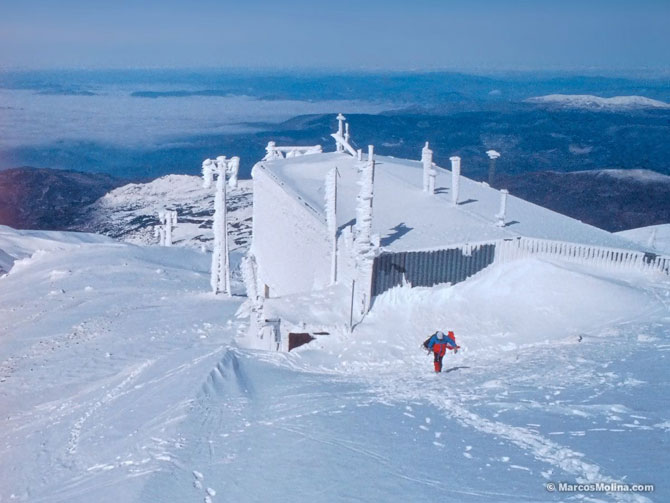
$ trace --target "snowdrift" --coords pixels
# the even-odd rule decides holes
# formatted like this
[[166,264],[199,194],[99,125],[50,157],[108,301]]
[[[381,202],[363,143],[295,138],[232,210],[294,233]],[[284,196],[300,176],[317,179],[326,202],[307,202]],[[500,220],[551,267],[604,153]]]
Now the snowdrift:
[[453,329],[462,348],[461,355],[473,352],[496,353],[515,350],[526,345],[553,343],[576,342],[579,336],[600,332],[606,327],[631,319],[648,319],[668,313],[668,308],[648,286],[648,279],[643,275],[618,274],[605,270],[595,270],[536,258],[532,258],[486,269],[466,282],[451,286],[424,288],[397,287],[379,296],[367,318],[355,329],[353,335],[319,339],[317,345],[338,353],[344,364],[381,361],[385,365],[392,361],[399,365],[411,365],[422,341],[437,330]]
[[38,252],[43,253],[70,249],[86,244],[105,243],[109,244],[114,243],[111,239],[100,235],[84,233],[52,231],[17,230],[7,226],[0,225],[0,274],[8,272],[14,265],[15,261],[28,259]]

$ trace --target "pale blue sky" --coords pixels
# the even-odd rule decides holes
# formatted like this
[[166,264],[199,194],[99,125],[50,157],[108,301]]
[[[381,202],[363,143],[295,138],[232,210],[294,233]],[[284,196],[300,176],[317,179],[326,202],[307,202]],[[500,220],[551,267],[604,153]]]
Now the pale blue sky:
[[323,2],[303,0],[267,1],[189,0],[99,1],[89,0],[0,0],[0,67],[50,68],[57,67],[297,67],[350,69],[449,69],[464,70],[613,69],[670,69],[670,0],[533,0],[344,0]]

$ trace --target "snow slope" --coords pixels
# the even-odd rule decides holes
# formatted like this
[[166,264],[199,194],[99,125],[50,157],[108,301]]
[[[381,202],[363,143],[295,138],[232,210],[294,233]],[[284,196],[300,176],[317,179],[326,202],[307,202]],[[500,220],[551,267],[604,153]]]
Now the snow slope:
[[[60,233],[39,233],[40,247],[44,251],[22,260],[0,282],[0,408],[3,412],[0,433],[0,501],[89,501],[93,494],[103,501],[142,501],[138,496],[147,476],[170,462],[171,450],[178,448],[180,439],[173,435],[174,425],[188,410],[208,373],[224,355],[228,343],[241,325],[230,321],[240,301],[217,299],[208,294],[209,256],[186,248],[138,247],[92,236],[89,246],[67,246],[75,237]],[[0,250],[25,240],[27,249],[36,238],[33,234],[5,231],[0,238]]]
[[621,236],[654,249],[663,254],[670,254],[670,224],[661,224],[618,232],[617,234]]
[[571,108],[606,109],[628,109],[651,108],[659,108],[666,109],[670,108],[670,104],[641,96],[619,96],[608,98],[590,95],[577,95],[551,94],[553,95],[540,96],[527,99],[526,101],[533,103],[556,105]]
[[111,239],[101,236],[83,233],[33,231],[17,230],[0,224],[0,275],[7,273],[14,265],[16,261],[28,258],[37,253],[43,253],[53,251],[64,251],[77,248],[86,243],[112,243]]
[[[670,285],[666,277],[603,274],[534,259],[485,270],[468,282],[437,289],[395,289],[379,297],[371,313],[351,336],[336,332],[288,354],[242,349],[254,344],[246,335],[246,320],[234,317],[242,298],[220,299],[209,294],[208,255],[185,248],[140,247],[104,241],[65,248],[68,235],[41,233],[53,247],[23,261],[0,280],[0,500],[42,502],[249,501],[414,501],[493,502],[542,501],[667,501],[670,495],[664,481],[670,479],[666,447],[670,426],[667,362],[670,346]],[[598,493],[587,496],[546,492],[547,481],[611,481],[656,483],[655,494]],[[462,351],[446,357],[446,373],[434,375],[431,360],[417,346],[435,328],[455,328]],[[0,238],[0,250],[32,238],[7,230]]]

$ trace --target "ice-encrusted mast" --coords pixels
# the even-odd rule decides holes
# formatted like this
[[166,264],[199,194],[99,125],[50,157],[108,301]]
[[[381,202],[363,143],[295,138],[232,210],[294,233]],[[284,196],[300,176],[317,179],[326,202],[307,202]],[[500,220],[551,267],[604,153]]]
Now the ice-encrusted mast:
[[159,212],[158,217],[161,225],[156,227],[154,233],[155,237],[159,238],[159,244],[162,246],[172,246],[173,242],[173,230],[177,223],[177,212],[173,210],[167,210]]
[[379,237],[372,235],[372,224],[373,210],[375,165],[374,154],[374,147],[369,145],[367,162],[361,171],[359,180],[360,190],[357,197],[354,251],[355,255],[356,279],[356,293],[357,303],[360,308],[360,313],[364,314],[369,310],[371,301],[370,294],[363,286],[371,284],[373,262],[376,251],[379,246]]
[[[229,251],[227,225],[227,207],[226,186],[237,187],[237,176],[239,168],[239,156],[228,159],[224,156],[218,156],[216,160],[206,159],[202,165],[204,188],[210,188],[216,175],[215,209],[213,226],[214,238],[211,273],[211,284],[212,290],[215,294],[224,293],[231,296]],[[226,177],[229,177],[229,183],[226,184]]]

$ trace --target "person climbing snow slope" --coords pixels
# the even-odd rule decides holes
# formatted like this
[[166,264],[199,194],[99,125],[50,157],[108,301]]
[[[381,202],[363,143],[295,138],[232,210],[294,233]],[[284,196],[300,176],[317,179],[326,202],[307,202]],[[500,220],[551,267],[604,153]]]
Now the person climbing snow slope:
[[460,347],[456,343],[454,331],[449,331],[447,335],[438,330],[423,343],[423,347],[427,349],[429,352],[432,351],[434,355],[434,366],[435,372],[442,372],[442,361],[447,349],[453,350],[455,354]]

